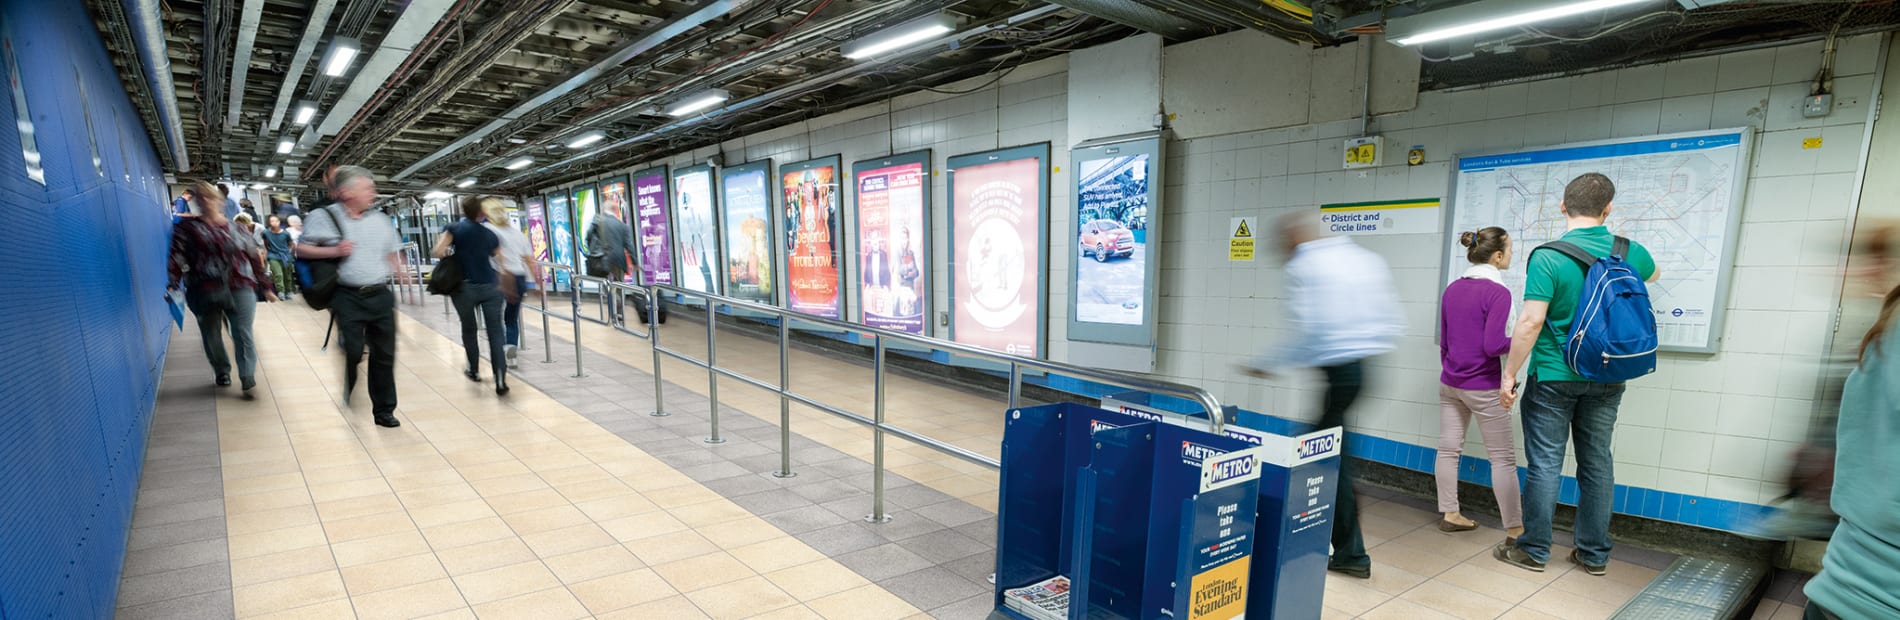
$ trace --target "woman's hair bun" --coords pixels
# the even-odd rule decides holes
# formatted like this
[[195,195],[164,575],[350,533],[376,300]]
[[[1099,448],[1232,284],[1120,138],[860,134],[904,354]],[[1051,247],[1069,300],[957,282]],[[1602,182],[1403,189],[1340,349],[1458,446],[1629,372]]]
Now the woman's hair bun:
[[1476,233],[1473,231],[1461,232],[1458,240],[1461,246],[1469,248],[1475,244],[1476,240]]

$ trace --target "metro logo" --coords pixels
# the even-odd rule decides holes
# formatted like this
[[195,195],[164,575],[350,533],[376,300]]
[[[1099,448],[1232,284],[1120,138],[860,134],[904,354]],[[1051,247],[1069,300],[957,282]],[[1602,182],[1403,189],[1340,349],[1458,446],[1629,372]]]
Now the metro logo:
[[1252,452],[1242,452],[1212,461],[1208,466],[1212,477],[1206,484],[1215,485],[1230,480],[1247,477],[1254,473],[1256,460]]
[[1338,448],[1339,435],[1324,435],[1310,438],[1302,441],[1298,449],[1299,458],[1303,459],[1333,452]]
[[1186,441],[1182,441],[1182,454],[1183,458],[1195,463],[1199,463],[1209,458],[1225,453],[1225,451],[1211,447]]

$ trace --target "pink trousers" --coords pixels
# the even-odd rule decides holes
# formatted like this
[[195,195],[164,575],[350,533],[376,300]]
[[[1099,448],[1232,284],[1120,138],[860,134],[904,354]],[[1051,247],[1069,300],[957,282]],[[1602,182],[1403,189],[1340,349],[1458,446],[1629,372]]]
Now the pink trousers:
[[1441,428],[1435,471],[1439,512],[1444,513],[1459,512],[1458,471],[1460,458],[1471,419],[1476,417],[1492,470],[1492,483],[1504,528],[1522,527],[1522,512],[1510,411],[1503,407],[1498,390],[1478,391],[1457,389],[1441,384]]

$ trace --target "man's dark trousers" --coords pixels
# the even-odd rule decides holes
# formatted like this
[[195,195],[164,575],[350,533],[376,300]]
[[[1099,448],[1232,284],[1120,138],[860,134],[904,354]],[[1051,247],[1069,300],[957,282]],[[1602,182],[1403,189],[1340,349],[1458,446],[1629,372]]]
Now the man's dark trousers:
[[[1342,454],[1335,498],[1332,537],[1333,554],[1330,563],[1332,567],[1370,568],[1371,561],[1365,549],[1357,512],[1356,497],[1352,485],[1351,458]],[[1319,428],[1344,427],[1346,413],[1358,398],[1363,386],[1363,361],[1356,360],[1342,364],[1321,368],[1327,380]]]
[[376,417],[392,416],[397,406],[397,393],[394,380],[394,363],[396,336],[395,294],[387,286],[351,287],[340,285],[331,305],[344,354],[346,395],[352,392],[357,382],[358,368],[367,347],[369,361],[368,392]]

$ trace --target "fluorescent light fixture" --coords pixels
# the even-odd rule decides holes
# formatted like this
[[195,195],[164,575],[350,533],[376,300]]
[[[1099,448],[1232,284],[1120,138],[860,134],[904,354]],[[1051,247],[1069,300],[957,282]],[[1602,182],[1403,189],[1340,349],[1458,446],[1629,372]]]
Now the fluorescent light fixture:
[[279,170],[275,167],[268,167],[265,171],[265,178],[275,178]]
[[668,115],[676,117],[686,116],[701,111],[729,100],[731,96],[729,92],[721,89],[712,89],[683,99],[667,111]]
[[521,138],[508,138],[507,141],[512,144],[525,144],[527,141]]
[[293,121],[297,125],[306,125],[312,120],[317,112],[317,108],[315,104],[311,102],[305,101],[299,103]]
[[592,131],[581,135],[566,143],[567,147],[573,149],[583,148],[600,141],[605,138],[604,133],[599,131]]
[[[1399,35],[1391,41],[1400,46],[1418,45],[1615,8],[1655,0],[1585,0],[1560,3],[1551,7],[1548,2],[1479,2],[1422,14],[1413,18],[1393,21],[1392,25],[1400,28],[1388,28],[1389,35]],[[1418,28],[1402,28],[1406,20],[1418,24]],[[1435,14],[1442,15],[1446,20],[1432,19]],[[1424,20],[1431,20],[1435,24],[1427,26]]]
[[269,186],[263,183],[255,183],[250,186],[252,189],[261,190],[267,189]]
[[506,164],[504,168],[508,170],[518,170],[532,164],[535,161],[529,157],[522,157]]
[[423,198],[432,200],[449,198],[452,196],[448,192],[440,191],[432,191],[425,194]]
[[940,12],[884,29],[843,46],[841,52],[846,57],[854,60],[867,58],[913,46],[955,31],[956,20],[948,14]]
[[283,140],[278,143],[277,149],[277,153],[282,154],[290,154],[294,148],[295,144],[292,140]]
[[467,188],[473,186],[477,181],[477,179],[473,177],[469,177],[462,180],[456,184],[456,187],[461,188]]
[[324,64],[323,74],[333,77],[340,77],[347,73],[354,58],[360,52],[357,40],[346,37],[338,37],[333,40],[330,52]]

